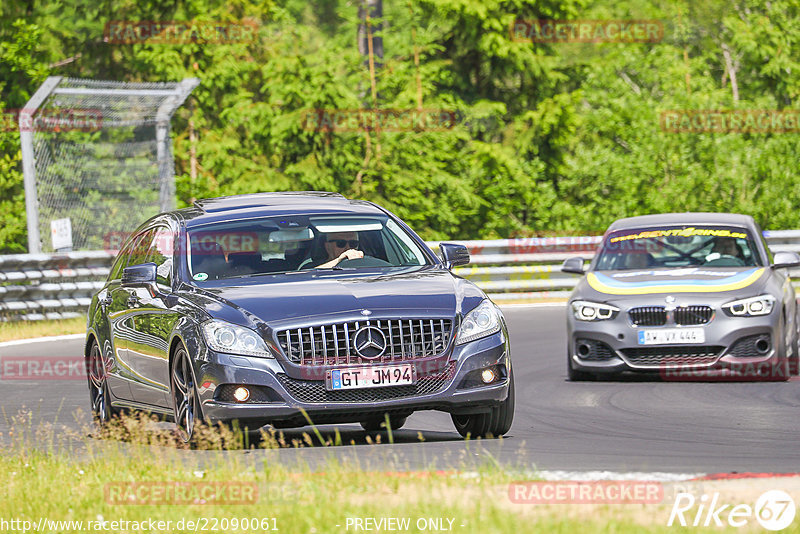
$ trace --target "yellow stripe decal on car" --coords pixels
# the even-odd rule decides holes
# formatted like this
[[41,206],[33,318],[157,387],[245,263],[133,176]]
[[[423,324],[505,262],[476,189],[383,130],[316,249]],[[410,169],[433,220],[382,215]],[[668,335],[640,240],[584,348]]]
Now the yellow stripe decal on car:
[[718,280],[693,280],[655,281],[637,282],[631,283],[621,282],[603,274],[587,273],[587,281],[592,288],[599,292],[617,295],[637,295],[659,293],[677,293],[688,292],[697,293],[731,291],[741,289],[752,284],[760,278],[764,272],[764,267],[746,271]]

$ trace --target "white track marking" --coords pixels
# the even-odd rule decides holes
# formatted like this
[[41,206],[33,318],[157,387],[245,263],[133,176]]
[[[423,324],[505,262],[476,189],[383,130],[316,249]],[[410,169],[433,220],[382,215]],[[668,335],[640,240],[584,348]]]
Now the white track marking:
[[45,342],[82,339],[86,337],[86,333],[81,333],[79,334],[73,334],[26,339],[15,340],[3,342],[0,342],[0,347],[24,345],[32,343]]

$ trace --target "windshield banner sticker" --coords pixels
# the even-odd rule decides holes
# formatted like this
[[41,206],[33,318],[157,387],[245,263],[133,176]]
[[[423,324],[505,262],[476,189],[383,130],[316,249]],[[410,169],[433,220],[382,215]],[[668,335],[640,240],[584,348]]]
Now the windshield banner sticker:
[[741,232],[737,232],[726,229],[700,228],[691,227],[682,229],[676,228],[660,230],[651,230],[620,236],[611,237],[608,242],[612,243],[636,239],[656,238],[673,236],[684,237],[702,236],[723,237],[728,237],[742,239],[746,239],[748,234]]

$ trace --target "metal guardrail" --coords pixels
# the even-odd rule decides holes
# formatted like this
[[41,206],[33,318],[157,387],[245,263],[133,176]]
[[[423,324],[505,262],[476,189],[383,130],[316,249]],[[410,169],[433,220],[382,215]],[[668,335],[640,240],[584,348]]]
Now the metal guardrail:
[[0,256],[0,320],[33,320],[67,318],[84,315],[94,293],[103,287],[114,255],[104,251],[87,251],[62,254],[29,254]]
[[[84,315],[94,293],[102,288],[114,256],[108,251],[87,251],[57,254],[0,255],[0,321],[53,319],[77,317]],[[473,281],[485,291],[497,302],[566,298],[579,279],[578,276],[561,273],[559,264],[569,257],[580,256],[591,260],[601,236],[570,236],[477,241],[457,241],[469,247],[472,262],[469,266],[454,268],[455,273]],[[800,252],[800,230],[764,231],[767,242],[773,252],[787,251]],[[800,277],[800,268],[791,271],[792,277]],[[428,243],[434,250],[438,249],[438,242]]]

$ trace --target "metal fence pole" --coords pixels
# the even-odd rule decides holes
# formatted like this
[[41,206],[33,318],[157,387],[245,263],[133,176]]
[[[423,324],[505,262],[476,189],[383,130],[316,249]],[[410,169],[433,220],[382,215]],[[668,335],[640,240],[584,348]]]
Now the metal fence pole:
[[199,78],[187,78],[179,82],[175,90],[175,95],[164,101],[156,114],[156,127],[157,155],[160,183],[160,206],[162,211],[168,211],[174,209],[176,204],[175,195],[174,166],[173,152],[170,147],[171,141],[170,134],[170,120],[175,110],[182,105],[194,89],[200,82]]
[[38,203],[36,180],[35,159],[33,144],[33,122],[34,114],[44,101],[61,81],[62,76],[47,77],[47,79],[29,100],[19,115],[20,138],[26,207],[28,238],[28,253],[35,254],[41,252],[41,243],[39,230]]

